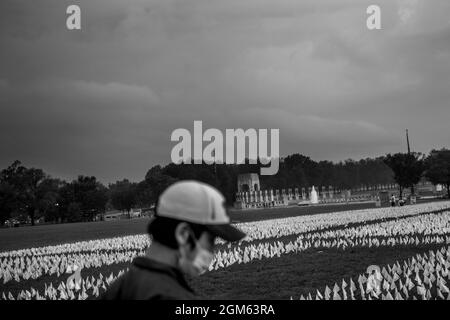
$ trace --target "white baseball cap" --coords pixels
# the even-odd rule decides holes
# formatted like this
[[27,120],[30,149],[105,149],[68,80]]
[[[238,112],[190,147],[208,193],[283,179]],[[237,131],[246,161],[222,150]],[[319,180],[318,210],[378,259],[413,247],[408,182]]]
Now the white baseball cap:
[[215,188],[207,184],[198,181],[190,180],[185,180],[175,183],[170,186],[160,195],[156,210],[156,216],[165,217],[203,225],[213,234],[227,241],[237,241],[245,237],[245,233],[230,224],[230,219],[226,212],[224,196]]

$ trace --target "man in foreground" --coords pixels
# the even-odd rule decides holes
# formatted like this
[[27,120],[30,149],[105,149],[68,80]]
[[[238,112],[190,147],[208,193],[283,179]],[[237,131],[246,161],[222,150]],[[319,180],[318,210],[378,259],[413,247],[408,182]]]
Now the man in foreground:
[[195,294],[185,281],[183,273],[193,276],[197,276],[207,271],[213,257],[215,238],[219,237],[227,241],[237,241],[245,237],[244,233],[230,225],[230,220],[226,212],[224,196],[217,190],[206,184],[195,181],[181,181],[170,186],[159,197],[155,216],[148,226],[148,231],[152,239],[151,245],[144,256],[135,259],[129,271],[120,278],[115,281],[102,297],[102,299],[111,300],[188,299],[195,299]]

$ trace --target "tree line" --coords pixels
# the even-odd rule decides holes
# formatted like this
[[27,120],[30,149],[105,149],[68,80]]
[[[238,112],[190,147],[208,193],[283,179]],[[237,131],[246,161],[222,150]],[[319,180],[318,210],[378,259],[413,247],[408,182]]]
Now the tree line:
[[[228,165],[224,164],[184,164],[176,165],[172,163],[165,166],[156,165],[149,170],[141,182],[132,182],[126,179],[105,186],[93,176],[80,176],[71,182],[52,177],[41,169],[25,167],[20,161],[16,161],[0,172],[0,223],[12,217],[28,217],[33,226],[37,218],[43,218],[48,222],[64,222],[91,221],[107,210],[114,209],[130,212],[131,208],[147,208],[154,205],[160,193],[173,182],[180,180],[193,179],[208,183],[222,191],[229,205],[234,202],[238,175],[242,173],[259,173],[261,164]],[[423,176],[434,184],[441,184],[445,186],[450,198],[450,149],[433,150],[426,156],[419,153],[406,153],[388,154],[382,157],[362,159],[357,161],[351,159],[336,163],[329,161],[314,161],[309,157],[296,153],[282,159],[278,173],[272,176],[260,176],[261,189],[276,189],[314,186],[332,186],[341,189],[349,189],[363,185],[369,186],[396,182],[399,186],[400,196],[405,188],[410,188],[414,194],[414,186]]]

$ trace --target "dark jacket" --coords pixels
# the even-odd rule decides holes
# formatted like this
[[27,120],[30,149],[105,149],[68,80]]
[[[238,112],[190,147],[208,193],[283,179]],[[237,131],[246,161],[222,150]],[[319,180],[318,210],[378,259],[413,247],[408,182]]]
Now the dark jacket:
[[146,257],[139,257],[134,260],[128,272],[115,281],[101,297],[102,300],[181,300],[195,299],[194,293],[187,283],[179,270],[170,266],[150,259]]

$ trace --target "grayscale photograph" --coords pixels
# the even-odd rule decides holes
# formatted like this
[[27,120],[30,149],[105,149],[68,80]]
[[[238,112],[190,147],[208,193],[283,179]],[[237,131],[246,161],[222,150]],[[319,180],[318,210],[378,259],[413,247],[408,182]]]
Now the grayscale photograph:
[[[444,0],[212,0],[0,0],[0,304],[20,300],[97,300],[159,300],[159,311],[175,319],[206,318],[246,315],[275,317],[310,300],[450,300],[450,1]],[[166,304],[162,300],[186,301]]]

